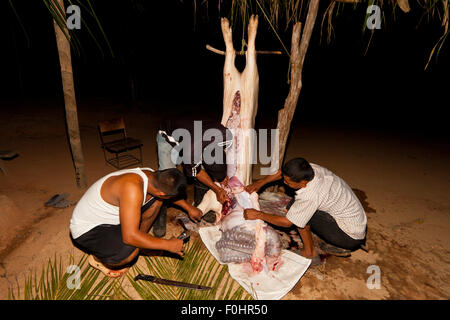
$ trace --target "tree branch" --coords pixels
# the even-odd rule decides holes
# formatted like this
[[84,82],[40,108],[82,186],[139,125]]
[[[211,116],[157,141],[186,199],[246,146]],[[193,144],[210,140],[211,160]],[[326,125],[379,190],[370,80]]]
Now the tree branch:
[[[220,50],[213,47],[209,45],[206,45],[206,49],[220,55],[225,55],[225,51]],[[256,53],[259,54],[267,54],[280,55],[283,53],[280,51],[273,51],[257,50]],[[236,52],[236,54],[241,55],[245,55],[246,51],[242,52]]]
[[302,86],[302,70],[304,61],[316,19],[319,5],[319,0],[311,0],[309,4],[307,16],[303,30],[302,35],[300,40],[300,34],[302,27],[301,23],[295,23],[292,33],[291,46],[291,56],[290,60],[291,70],[291,81],[288,95],[285,101],[283,109],[279,110],[277,128],[279,131],[279,151],[278,164],[280,168],[282,165],[291,124],[296,108],[299,96]]

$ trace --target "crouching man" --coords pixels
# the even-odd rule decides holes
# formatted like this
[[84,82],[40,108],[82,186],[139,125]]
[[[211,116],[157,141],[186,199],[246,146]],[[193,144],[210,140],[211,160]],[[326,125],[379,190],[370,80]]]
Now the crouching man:
[[[217,200],[222,204],[228,200],[228,196],[225,190],[215,182],[226,184],[227,176],[226,154],[225,149],[232,144],[232,133],[218,121],[199,117],[181,117],[177,118],[165,118],[160,124],[160,129],[157,135],[158,158],[159,170],[171,168],[176,168],[177,164],[181,164],[183,171],[187,177],[194,178],[194,204],[189,204],[184,198],[173,202],[186,211],[191,219],[197,222],[203,217],[205,221],[211,222],[215,221],[215,216],[212,212],[203,216],[203,213],[196,207],[201,201],[206,192],[210,189],[213,190],[216,195]],[[164,205],[153,227],[153,234],[158,237],[164,236],[166,228],[166,206]],[[214,156],[216,156],[223,161],[209,163],[207,162],[204,154],[206,149],[214,150]],[[216,131],[217,135],[208,135]],[[177,155],[181,151],[184,156]],[[216,150],[219,154],[215,154]],[[207,136],[211,138],[204,138]]]
[[86,192],[79,201],[74,209],[70,223],[70,231],[74,244],[82,250],[90,254],[88,261],[92,267],[97,268],[109,277],[119,277],[128,270],[128,265],[138,256],[140,249],[152,249],[168,251],[183,256],[183,241],[177,238],[165,239],[152,236],[148,232],[158,214],[164,199],[173,199],[184,194],[186,186],[186,177],[176,169],[171,169],[155,171],[149,168],[134,168],[117,171],[109,174],[95,182]]
[[350,256],[351,252],[360,248],[365,248],[366,230],[367,219],[363,207],[350,187],[340,178],[327,169],[315,164],[311,164],[303,158],[296,158],[289,161],[276,173],[257,181],[245,188],[249,193],[257,191],[267,183],[283,179],[286,185],[296,190],[296,195],[285,217],[273,215],[251,209],[244,210],[245,219],[260,219],[272,224],[283,227],[288,227],[296,225],[304,245],[300,253],[305,257],[313,259],[313,264],[320,262],[312,237],[311,230],[325,242],[321,244],[320,248],[327,253],[339,256]]

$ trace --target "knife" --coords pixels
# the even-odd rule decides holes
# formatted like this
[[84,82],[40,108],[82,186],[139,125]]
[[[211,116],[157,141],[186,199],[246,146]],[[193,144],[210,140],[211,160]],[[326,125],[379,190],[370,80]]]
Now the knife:
[[155,283],[164,285],[168,285],[185,288],[197,290],[209,290],[212,288],[211,287],[199,285],[197,284],[193,284],[177,281],[158,278],[153,276],[149,275],[138,274],[134,279],[135,281],[139,280],[143,280]]
[[183,240],[184,243],[188,242],[190,238],[190,234],[189,230],[185,229],[186,230],[182,232],[177,238]]

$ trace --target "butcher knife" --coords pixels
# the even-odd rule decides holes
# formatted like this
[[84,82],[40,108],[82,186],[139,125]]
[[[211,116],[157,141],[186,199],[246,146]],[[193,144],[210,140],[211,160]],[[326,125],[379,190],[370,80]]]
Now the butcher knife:
[[168,285],[185,288],[196,290],[209,290],[212,288],[211,287],[188,283],[177,281],[158,278],[153,276],[149,275],[138,274],[134,279],[135,281],[139,280],[143,280],[155,283],[164,285]]

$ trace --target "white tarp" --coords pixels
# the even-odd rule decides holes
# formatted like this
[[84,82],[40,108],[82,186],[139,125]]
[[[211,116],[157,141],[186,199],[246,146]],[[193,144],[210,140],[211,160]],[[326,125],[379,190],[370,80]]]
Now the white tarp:
[[[279,300],[289,292],[301,278],[308,268],[312,259],[308,259],[287,250],[282,250],[281,259],[282,263],[277,271],[262,271],[258,274],[250,276],[243,268],[241,264],[233,263],[227,264],[230,275],[234,279],[255,299],[260,300]],[[219,255],[215,247],[216,242],[221,238],[221,232],[218,226],[213,226],[209,227],[204,227],[199,229],[199,233],[203,242],[211,253],[220,264]]]

